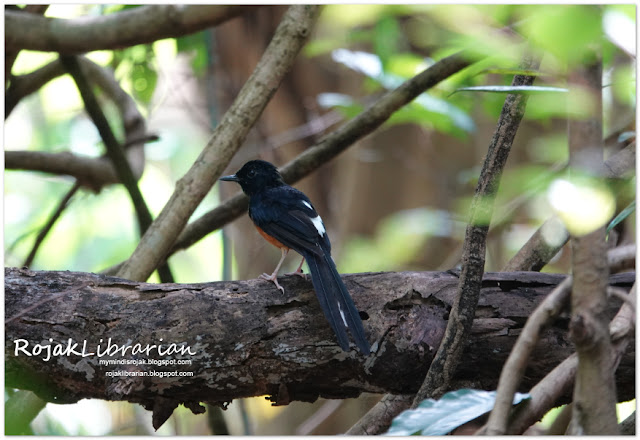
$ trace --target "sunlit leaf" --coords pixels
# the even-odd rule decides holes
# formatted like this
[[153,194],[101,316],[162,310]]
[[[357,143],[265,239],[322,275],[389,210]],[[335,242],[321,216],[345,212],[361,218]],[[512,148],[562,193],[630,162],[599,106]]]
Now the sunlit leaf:
[[560,178],[554,181],[549,187],[548,196],[550,204],[569,232],[574,236],[582,236],[592,232],[606,224],[614,213],[616,204],[615,198],[610,189],[596,179],[572,175],[571,179]]
[[[494,406],[496,392],[468,389],[462,389],[447,393],[439,400],[425,399],[416,409],[403,411],[393,421],[389,430],[385,435],[443,435],[491,410]],[[531,398],[529,394],[515,393],[512,404],[516,405],[522,401]]]

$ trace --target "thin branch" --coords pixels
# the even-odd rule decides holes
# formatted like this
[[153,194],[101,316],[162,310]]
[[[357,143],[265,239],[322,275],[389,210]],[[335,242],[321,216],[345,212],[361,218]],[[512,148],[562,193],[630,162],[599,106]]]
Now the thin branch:
[[30,267],[40,246],[53,227],[55,223],[60,217],[68,205],[71,199],[81,187],[79,183],[76,181],[70,190],[63,196],[56,209],[52,214],[47,222],[39,232],[36,238],[29,254],[23,263],[23,267]]
[[537,343],[541,331],[545,326],[554,321],[568,301],[571,289],[572,277],[567,277],[536,309],[526,323],[502,370],[498,385],[494,407],[490,414],[487,424],[486,435],[505,435],[508,419],[511,409],[514,395],[523,376],[531,354]]
[[[490,435],[504,435],[507,430],[508,419],[512,406],[513,397],[525,372],[532,351],[535,347],[542,330],[553,322],[567,302],[571,288],[571,276],[553,290],[536,309],[527,321],[502,370],[497,390],[495,403],[486,425],[486,432],[483,428],[483,434]],[[623,257],[631,258],[635,257],[635,244],[612,249],[607,252],[607,256],[609,265],[617,265]],[[630,309],[635,310],[632,297],[625,292],[622,301],[631,301]],[[610,291],[618,292],[618,289],[610,288]],[[622,313],[623,307],[618,314]]]
[[[542,418],[556,403],[560,397],[573,385],[578,364],[578,356],[574,353],[557,366],[529,391],[531,397],[524,406],[516,411],[511,420],[507,431],[507,435],[520,435],[531,425]],[[630,339],[634,337],[635,321],[635,311],[625,301],[609,325],[609,330],[614,346],[615,354],[618,361],[614,367],[617,368],[620,359],[626,351]],[[634,303],[636,298],[636,287],[635,283],[629,294],[629,299]]]
[[47,83],[53,79],[62,75],[66,72],[58,59],[55,60],[27,74],[11,77],[9,86],[5,95],[5,121],[18,103],[25,97],[35,92]]
[[413,395],[405,395],[385,394],[377,404],[373,407],[345,433],[348,435],[377,435],[386,431],[389,427],[394,417],[411,406],[413,399]]
[[334,399],[332,400],[328,400],[308,418],[296,428],[295,435],[300,436],[304,436],[312,434],[313,431],[337,411],[344,401],[341,400]]
[[637,250],[636,244],[630,244],[628,245],[620,246],[610,250],[607,253],[607,258],[611,273],[615,273],[627,269],[633,269],[635,266],[635,261]]
[[140,234],[147,230],[152,221],[151,214],[137,185],[137,181],[120,144],[115,137],[91,87],[86,76],[82,71],[80,64],[75,56],[64,56],[59,59],[75,81],[85,106],[87,112],[97,129],[104,143],[108,156],[113,164],[120,182],[125,186],[133,203],[137,216]]
[[[425,379],[411,406],[416,407],[423,400],[428,397],[438,398],[449,388],[451,378],[455,372],[469,336],[477,305],[484,271],[486,237],[492,214],[493,200],[498,190],[501,174],[526,106],[527,96],[509,94],[506,99],[483,166],[470,210],[470,217],[466,232],[462,258],[462,268],[455,301],[444,337],[432,362]],[[532,85],[536,77],[531,76],[516,75],[511,85]],[[521,65],[523,69],[534,70],[538,68],[540,61],[527,56]]]
[[310,35],[320,10],[317,6],[296,5],[289,7],[256,68],[215,130],[211,138],[189,171],[177,182],[175,191],[156,220],[145,234],[131,256],[120,269],[118,273],[121,277],[134,280],[145,280],[163,260],[173,246],[176,239],[197,207],[227,166],[234,154],[239,149],[247,134],[278,87],[284,75],[288,72],[300,50]]
[[[98,130],[106,148],[107,154],[113,165],[120,181],[126,189],[132,201],[137,217],[140,235],[144,234],[151,224],[153,219],[140,190],[137,184],[137,180],[129,163],[122,147],[115,137],[91,87],[87,78],[81,69],[81,65],[76,56],[61,56],[60,60],[73,78],[77,86],[84,103],[87,112]],[[162,282],[173,282],[173,277],[168,265],[164,263],[158,272]]]
[[67,19],[43,17],[16,11],[5,11],[5,49],[13,51],[24,49],[39,51],[52,51],[67,55],[83,53],[98,50],[113,50],[140,44],[149,43],[166,38],[178,37],[203,30],[220,24],[243,13],[251,11],[253,7],[234,5],[149,5],[126,10],[102,16]]
[[[295,183],[344,151],[358,140],[369,134],[379,127],[396,111],[409,103],[419,95],[447,78],[472,64],[465,53],[460,52],[443,59],[394,90],[386,93],[370,107],[323,138],[319,143],[305,151],[280,169],[285,181],[290,184]],[[243,214],[248,206],[248,200],[242,193],[238,193],[220,205],[189,224],[180,235],[170,253],[187,248],[215,230]]]

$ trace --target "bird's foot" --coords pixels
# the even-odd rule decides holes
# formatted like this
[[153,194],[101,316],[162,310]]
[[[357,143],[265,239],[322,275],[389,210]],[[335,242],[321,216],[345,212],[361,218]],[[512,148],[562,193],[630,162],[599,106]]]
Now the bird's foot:
[[259,278],[269,281],[273,282],[278,289],[282,291],[283,295],[285,291],[283,287],[278,283],[277,278],[277,273],[274,273],[270,275],[265,273],[263,273]]

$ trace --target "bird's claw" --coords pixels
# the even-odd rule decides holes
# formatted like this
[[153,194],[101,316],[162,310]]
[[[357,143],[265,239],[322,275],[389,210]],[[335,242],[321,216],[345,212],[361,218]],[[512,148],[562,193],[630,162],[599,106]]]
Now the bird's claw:
[[258,278],[273,282],[278,289],[284,294],[285,292],[283,287],[278,283],[276,274],[271,274],[271,275],[264,273]]

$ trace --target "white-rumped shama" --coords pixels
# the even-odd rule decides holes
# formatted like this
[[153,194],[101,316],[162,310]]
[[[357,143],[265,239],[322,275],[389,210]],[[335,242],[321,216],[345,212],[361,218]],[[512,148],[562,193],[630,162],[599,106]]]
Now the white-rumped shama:
[[277,281],[277,273],[289,250],[292,249],[302,255],[303,259],[296,273],[301,273],[302,262],[307,261],[316,293],[321,307],[337,337],[340,347],[345,351],[349,351],[349,339],[347,331],[351,333],[359,350],[367,356],[370,352],[370,347],[365,335],[361,319],[351,297],[338,272],[331,256],[331,245],[322,220],[305,194],[286,184],[275,166],[268,162],[260,160],[248,161],[236,174],[222,177],[222,181],[233,181],[239,183],[244,193],[249,196],[249,216],[254,223],[259,233],[270,243],[281,249],[282,257],[272,275],[262,274],[262,278],[272,281],[278,289],[284,291]]

